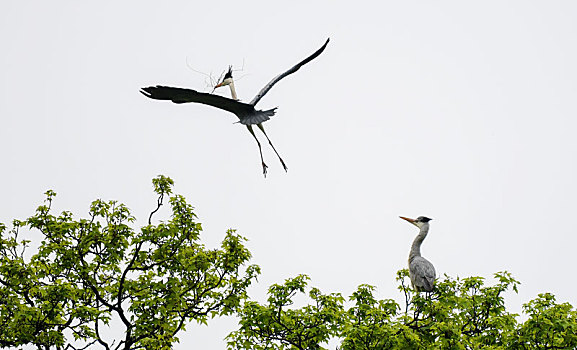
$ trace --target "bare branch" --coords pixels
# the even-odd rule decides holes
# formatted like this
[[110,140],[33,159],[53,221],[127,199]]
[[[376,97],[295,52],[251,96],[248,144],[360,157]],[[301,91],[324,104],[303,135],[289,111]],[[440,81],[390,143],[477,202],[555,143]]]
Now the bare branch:
[[152,217],[160,208],[163,204],[164,193],[161,193],[158,199],[157,200],[157,208],[151,212],[149,216],[148,223],[150,225],[152,225],[151,220],[152,222]]

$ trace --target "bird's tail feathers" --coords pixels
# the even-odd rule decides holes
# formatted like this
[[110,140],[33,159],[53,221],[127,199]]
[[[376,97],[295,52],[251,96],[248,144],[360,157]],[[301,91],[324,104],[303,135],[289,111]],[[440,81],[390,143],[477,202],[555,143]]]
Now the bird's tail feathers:
[[267,110],[260,110],[256,111],[256,113],[249,116],[245,118],[243,118],[238,122],[244,125],[250,125],[259,124],[266,121],[270,119],[270,117],[275,115],[277,107],[275,107],[275,108]]

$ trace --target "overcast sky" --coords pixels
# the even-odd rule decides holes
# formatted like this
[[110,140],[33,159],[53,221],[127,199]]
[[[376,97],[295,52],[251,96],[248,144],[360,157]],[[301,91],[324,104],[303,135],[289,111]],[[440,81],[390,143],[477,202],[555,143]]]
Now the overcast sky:
[[[218,244],[230,227],[247,237],[253,260],[263,272],[250,294],[262,302],[268,285],[305,272],[323,292],[339,292],[348,297],[362,282],[377,286],[377,297],[402,299],[396,289],[395,272],[407,266],[408,251],[417,229],[397,217],[425,215],[434,219],[421,253],[435,265],[438,275],[491,277],[497,271],[507,270],[522,282],[518,295],[508,295],[507,304],[513,312],[542,292],[553,292],[560,301],[577,305],[575,273],[577,145],[575,138],[577,102],[577,3],[570,1],[522,1],[502,1],[421,1],[297,1],[282,3],[267,1],[109,1],[87,2],[4,1],[0,3],[0,148],[3,170],[0,174],[0,223],[31,215],[49,188],[58,193],[54,207],[85,217],[92,199],[116,199],[130,207],[142,224],[156,203],[150,180],[160,173],[175,179],[175,192],[182,194],[194,205],[204,228],[203,238],[209,247]],[[231,64],[237,69],[236,91],[241,99],[248,102],[270,79],[318,49],[329,36],[332,40],[321,56],[275,86],[259,103],[260,108],[280,107],[265,128],[290,170],[286,174],[263,137],[263,154],[269,166],[269,177],[263,178],[256,143],[234,115],[204,105],[181,105],[147,99],[138,92],[141,87],[159,84],[210,91],[205,77],[190,68],[217,76]],[[237,326],[230,318],[211,321],[208,327],[191,325],[176,349],[226,347],[222,338]],[[228,88],[216,92],[229,97]]]

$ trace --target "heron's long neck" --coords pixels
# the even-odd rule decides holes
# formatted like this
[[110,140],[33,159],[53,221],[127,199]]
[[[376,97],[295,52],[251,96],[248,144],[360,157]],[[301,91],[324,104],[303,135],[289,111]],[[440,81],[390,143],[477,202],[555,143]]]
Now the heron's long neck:
[[232,97],[234,100],[238,100],[238,99],[235,89],[234,82],[231,82],[229,85],[231,92]]
[[420,228],[420,231],[416,238],[413,241],[409,256],[409,261],[413,260],[416,257],[420,257],[421,255],[420,248],[423,241],[427,235],[428,234],[429,226],[427,223]]

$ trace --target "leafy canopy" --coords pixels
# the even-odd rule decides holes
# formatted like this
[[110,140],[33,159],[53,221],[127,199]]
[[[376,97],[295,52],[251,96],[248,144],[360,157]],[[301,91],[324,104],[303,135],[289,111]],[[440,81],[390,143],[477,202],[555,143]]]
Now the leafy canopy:
[[[66,211],[57,216],[52,213],[51,206],[55,196],[53,191],[46,192],[46,204],[39,207],[33,216],[25,220],[15,220],[10,230],[0,224],[0,347],[16,347],[28,344],[41,348],[70,348],[97,347],[108,349],[170,349],[178,339],[178,334],[191,321],[206,323],[211,317],[233,314],[246,295],[246,289],[259,273],[259,266],[252,265],[245,267],[252,255],[242,243],[246,240],[232,230],[228,231],[219,249],[208,249],[200,242],[201,224],[197,222],[192,206],[180,195],[172,195],[173,180],[161,175],[152,181],[158,198],[156,207],[149,216],[148,223],[137,232],[131,226],[135,220],[127,207],[115,201],[96,200],[92,204],[87,218],[75,219],[71,213]],[[164,203],[167,196],[171,211],[170,219],[156,224],[151,223],[153,216]],[[40,242],[38,249],[30,249],[30,242],[19,238],[22,229],[30,229]],[[113,326],[122,325],[122,336],[118,339],[107,339],[105,330],[112,320],[116,320]]]
[[[495,273],[493,284],[487,285],[482,277],[453,278],[446,276],[438,280],[432,293],[419,293],[408,287],[408,269],[397,272],[398,288],[405,300],[402,305],[391,299],[376,299],[374,286],[363,284],[346,300],[338,293],[326,294],[308,284],[309,278],[302,274],[269,287],[267,301],[263,303],[248,299],[247,289],[261,271],[257,265],[248,265],[251,255],[244,245],[244,238],[229,230],[218,249],[207,249],[200,241],[201,227],[191,206],[182,196],[172,194],[173,180],[162,175],[152,180],[157,201],[148,218],[148,224],[137,231],[133,228],[135,220],[126,206],[115,201],[94,200],[86,218],[76,219],[66,210],[56,217],[51,209],[55,195],[53,191],[46,192],[46,202],[29,219],[13,221],[11,229],[0,223],[0,348],[34,346],[39,349],[74,349],[89,348],[118,349],[171,349],[178,340],[178,335],[191,321],[206,324],[210,318],[225,315],[238,315],[240,327],[227,336],[228,349],[325,349],[329,341],[336,339],[341,350],[407,349],[577,349],[577,311],[568,303],[558,304],[552,294],[545,292],[523,306],[524,317],[507,312],[503,293],[517,290],[519,282],[506,272]],[[170,219],[153,224],[153,218],[167,199],[170,206]],[[308,300],[303,307],[295,307],[295,298]],[[111,336],[110,326],[119,328],[120,337]],[[34,236],[34,242],[21,238],[23,231]]]
[[454,279],[447,276],[437,282],[434,293],[419,293],[408,287],[408,269],[398,271],[399,289],[406,298],[403,307],[391,299],[378,300],[374,295],[375,287],[361,284],[350,297],[348,307],[339,294],[324,294],[314,287],[308,294],[309,304],[300,308],[292,308],[293,299],[297,294],[305,295],[308,277],[301,275],[293,279],[287,279],[283,285],[274,285],[269,288],[268,302],[264,304],[247,300],[240,312],[239,329],[228,336],[229,349],[325,349],[330,337],[337,338],[341,350],[410,349],[571,349],[577,348],[577,313],[570,304],[556,304],[553,295],[541,293],[538,298],[526,304],[523,309],[529,317],[527,321],[520,323],[517,316],[506,311],[503,294],[508,291],[517,291],[518,282],[507,272],[495,273],[495,284],[487,286],[481,277]]

